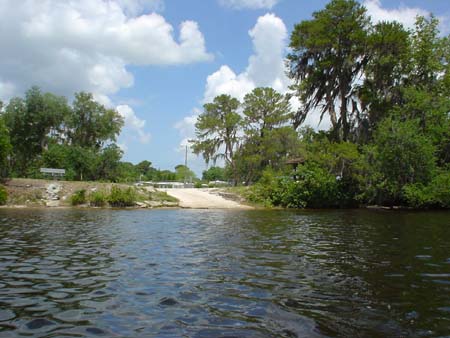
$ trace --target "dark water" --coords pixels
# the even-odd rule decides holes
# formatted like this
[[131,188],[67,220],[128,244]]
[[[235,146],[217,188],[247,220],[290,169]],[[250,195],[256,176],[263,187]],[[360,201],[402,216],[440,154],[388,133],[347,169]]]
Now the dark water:
[[360,211],[288,212],[280,211],[206,211],[168,210],[152,211],[4,210],[0,211],[0,337],[83,337],[87,336],[130,337],[432,337],[450,335],[450,214]]

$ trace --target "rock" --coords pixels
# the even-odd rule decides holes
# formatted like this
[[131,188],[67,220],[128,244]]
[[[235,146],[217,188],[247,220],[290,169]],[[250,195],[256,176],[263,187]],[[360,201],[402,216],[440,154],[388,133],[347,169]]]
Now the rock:
[[59,193],[61,192],[62,188],[61,184],[51,183],[46,187],[46,194],[45,199],[48,201],[55,201],[59,200]]
[[50,201],[46,201],[46,206],[49,207],[59,207],[60,203],[59,200],[48,200]]
[[141,202],[136,202],[136,205],[141,208],[146,208],[149,206],[145,203]]
[[153,208],[157,207],[161,207],[162,206],[161,202],[157,201],[145,201],[145,202],[149,207]]
[[58,184],[57,184],[52,183],[48,185],[46,189],[47,191],[47,193],[52,194],[56,194],[60,192],[61,188],[62,187]]
[[163,206],[168,207],[176,207],[178,206],[178,202],[173,202],[163,201],[162,204]]

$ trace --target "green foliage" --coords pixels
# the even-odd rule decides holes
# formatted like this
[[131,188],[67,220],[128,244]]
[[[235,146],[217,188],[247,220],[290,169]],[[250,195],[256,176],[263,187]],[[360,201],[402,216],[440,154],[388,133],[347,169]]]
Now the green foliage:
[[[328,113],[336,139],[349,140],[351,128],[351,116],[354,112],[348,107],[355,107],[354,101],[357,93],[354,84],[359,77],[363,68],[367,63],[368,59],[366,44],[370,21],[366,14],[366,10],[361,4],[354,0],[331,0],[324,9],[313,13],[313,19],[303,21],[295,26],[291,35],[290,46],[292,51],[287,58],[290,76],[295,82],[294,88],[303,104],[303,108],[296,114],[294,123],[296,127],[303,123],[307,115],[316,108],[320,108],[322,117]],[[339,117],[335,111],[336,104],[339,109]]]
[[223,158],[227,164],[232,168],[235,184],[238,180],[234,158],[234,154],[239,142],[238,132],[242,123],[242,119],[237,111],[240,104],[238,100],[228,95],[221,95],[214,98],[213,103],[206,103],[204,106],[204,111],[198,118],[196,125],[196,134],[197,138],[192,143],[192,148],[195,154],[201,154],[208,164],[212,160],[214,164],[218,158]]
[[96,190],[96,191],[91,192],[89,196],[89,200],[90,206],[97,207],[102,207],[106,205],[108,197],[107,193],[106,193],[103,191]]
[[94,100],[92,94],[83,92],[75,93],[75,98],[73,105],[72,113],[67,120],[68,136],[70,143],[79,147],[100,149],[106,141],[115,141],[123,125],[123,119],[117,111],[106,108]]
[[86,192],[86,190],[84,189],[80,189],[82,190],[75,191],[73,195],[71,197],[71,204],[74,206],[83,204],[87,203]]
[[342,193],[341,182],[332,175],[322,168],[314,165],[308,165],[300,169],[297,173],[297,179],[295,180],[289,177],[277,176],[271,171],[265,171],[259,183],[255,184],[248,192],[246,196],[249,201],[257,203],[261,203],[267,206],[279,206],[289,208],[317,208],[338,207],[347,206],[348,201],[344,198],[345,194]]
[[0,205],[5,205],[7,203],[8,195],[6,188],[4,186],[0,185]]
[[391,205],[403,203],[403,186],[411,184],[426,184],[431,181],[436,165],[436,159],[434,155],[436,150],[429,139],[419,131],[418,122],[413,120],[402,122],[388,118],[379,125],[374,137],[374,145],[371,156],[367,156],[369,161],[368,165],[369,171],[366,176],[370,185],[374,186],[376,199],[368,202],[374,202]]
[[447,170],[436,175],[428,185],[424,185],[420,183],[404,185],[403,192],[408,205],[417,208],[450,208],[450,171]]
[[363,109],[366,113],[361,119],[359,123],[359,141],[367,142],[375,128],[377,123],[387,116],[389,112],[397,105],[401,103],[403,95],[403,88],[406,78],[404,74],[408,73],[411,65],[410,60],[410,38],[409,34],[402,25],[396,22],[381,22],[376,25],[371,33],[368,37],[367,45],[371,53],[368,63],[364,70],[366,75],[364,81],[358,93]]
[[174,197],[169,195],[165,192],[161,191],[154,191],[149,193],[149,200],[154,201],[176,202],[178,202],[178,199]]
[[0,115],[0,178],[6,177],[7,175],[7,158],[10,153],[12,149],[12,147],[10,143],[10,139],[8,130],[3,120]]
[[50,136],[60,131],[64,120],[69,110],[69,107],[65,98],[56,96],[49,93],[42,93],[38,87],[33,87],[25,93],[25,99],[19,98],[12,98],[6,108],[3,117],[10,134],[10,140],[14,150],[12,158],[13,168],[18,175],[25,175],[29,164],[43,151],[48,143]]
[[194,172],[184,165],[178,165],[175,167],[175,171],[176,179],[178,182],[191,182],[196,179],[196,176]]
[[225,169],[220,167],[214,166],[213,166],[202,172],[202,179],[205,181],[214,181],[218,180],[220,181],[224,181],[226,180],[226,176]]
[[109,204],[113,207],[125,207],[134,206],[136,202],[137,198],[136,190],[135,189],[131,187],[124,189],[121,188],[117,186],[112,186],[110,193],[107,199]]

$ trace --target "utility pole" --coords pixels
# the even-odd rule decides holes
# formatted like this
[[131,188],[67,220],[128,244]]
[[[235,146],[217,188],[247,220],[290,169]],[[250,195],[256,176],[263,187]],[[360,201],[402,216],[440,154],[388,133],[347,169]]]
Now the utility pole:
[[186,144],[185,151],[185,177],[184,182],[186,185],[187,181],[187,159],[188,151],[188,147]]

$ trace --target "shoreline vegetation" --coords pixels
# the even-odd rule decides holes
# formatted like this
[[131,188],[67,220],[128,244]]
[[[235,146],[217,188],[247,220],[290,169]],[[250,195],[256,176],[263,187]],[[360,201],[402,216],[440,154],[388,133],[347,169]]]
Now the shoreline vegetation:
[[[439,29],[439,20],[433,15],[417,17],[414,28],[407,28],[397,22],[372,22],[363,4],[353,0],[331,0],[324,8],[313,13],[311,18],[295,25],[290,36],[289,53],[286,58],[286,71],[291,82],[289,93],[280,93],[269,87],[255,88],[241,100],[226,94],[220,95],[204,105],[195,125],[195,138],[189,141],[191,150],[213,166],[204,171],[201,180],[185,164],[176,166],[174,171],[155,169],[149,160],[135,164],[122,161],[123,152],[116,142],[124,123],[123,117],[114,109],[110,109],[95,101],[92,93],[78,92],[70,104],[66,98],[32,87],[24,95],[0,104],[0,180],[43,179],[40,168],[65,168],[65,179],[80,185],[64,197],[63,204],[89,204],[93,206],[127,206],[134,203],[161,202],[167,197],[162,195],[150,198],[151,193],[138,187],[130,189],[129,184],[142,181],[164,181],[193,182],[197,188],[207,186],[209,182],[227,182],[236,187],[230,190],[243,196],[249,203],[271,208],[356,208],[376,205],[382,208],[450,209],[450,36],[443,36]],[[0,205],[13,200],[40,200],[35,196],[18,196],[0,184]],[[329,130],[316,130],[305,125],[307,119],[328,121]],[[107,188],[93,191],[89,184],[105,184]],[[215,166],[219,159],[224,167]]]
[[5,188],[8,193],[8,201],[2,206],[8,208],[119,208],[171,208],[178,207],[179,201],[166,193],[155,189],[151,187],[137,187],[127,184],[119,184],[96,182],[63,181],[36,179],[13,179],[6,182]]

